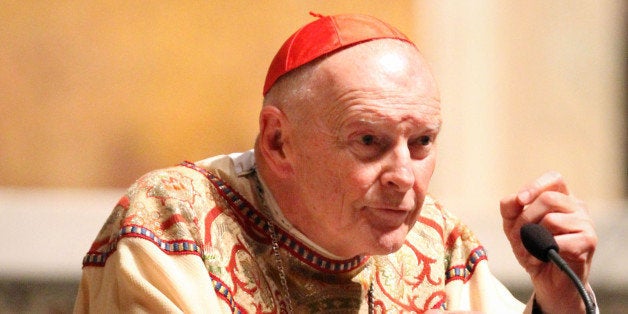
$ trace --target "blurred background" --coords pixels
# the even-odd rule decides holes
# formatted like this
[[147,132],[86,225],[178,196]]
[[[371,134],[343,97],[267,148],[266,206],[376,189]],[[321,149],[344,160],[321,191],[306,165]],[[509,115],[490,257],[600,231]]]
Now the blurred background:
[[621,243],[627,240],[628,207],[627,132],[627,33],[626,2],[621,0],[545,1],[340,1],[4,1],[0,2],[0,237],[5,241],[0,252],[0,313],[70,313],[80,276],[82,257],[119,197],[134,180],[149,170],[251,148],[256,134],[262,86],[269,63],[285,39],[305,23],[313,20],[308,11],[324,14],[361,13],[373,15],[396,26],[416,42],[431,64],[441,87],[444,125],[440,140],[439,162],[432,184],[432,193],[471,226],[488,249],[490,264],[497,276],[524,302],[531,292],[525,272],[519,268],[501,231],[498,200],[549,169],[562,172],[573,192],[588,203],[600,236],[591,280],[603,312],[614,313],[628,309],[628,279],[623,262],[628,256]]

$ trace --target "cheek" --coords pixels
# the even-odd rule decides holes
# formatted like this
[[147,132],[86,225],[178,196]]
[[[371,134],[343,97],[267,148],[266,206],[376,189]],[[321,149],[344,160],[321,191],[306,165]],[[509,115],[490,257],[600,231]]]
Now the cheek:
[[[346,183],[357,190],[366,191],[377,182],[381,171],[381,166],[376,166],[358,165],[353,169],[348,171],[345,177]],[[350,169],[348,166],[346,169]]]
[[315,167],[312,167],[312,175],[317,178],[311,178],[307,184],[316,184],[313,188],[317,188],[320,193],[316,192],[319,202],[328,203],[333,203],[337,206],[344,207],[351,206],[356,202],[361,200],[375,181],[377,181],[378,170],[362,164],[357,164],[351,160],[344,159],[336,155],[335,158],[331,158],[325,162],[317,162]]
[[435,169],[435,159],[432,155],[422,161],[414,167],[415,181],[415,187],[420,190],[426,191],[428,187]]
[[321,151],[317,153],[313,152],[304,156],[299,163],[296,173],[299,182],[298,183],[314,201],[323,202],[332,198],[337,200],[338,192],[342,185],[342,167],[337,160]]

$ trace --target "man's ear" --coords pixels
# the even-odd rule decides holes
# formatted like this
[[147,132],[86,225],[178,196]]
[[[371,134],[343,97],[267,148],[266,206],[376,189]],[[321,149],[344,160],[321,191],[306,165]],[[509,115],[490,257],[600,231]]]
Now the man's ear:
[[287,177],[292,171],[292,167],[287,153],[286,136],[288,133],[290,125],[284,113],[276,107],[272,106],[264,106],[261,111],[259,120],[260,130],[258,141],[260,152],[269,168],[280,177]]

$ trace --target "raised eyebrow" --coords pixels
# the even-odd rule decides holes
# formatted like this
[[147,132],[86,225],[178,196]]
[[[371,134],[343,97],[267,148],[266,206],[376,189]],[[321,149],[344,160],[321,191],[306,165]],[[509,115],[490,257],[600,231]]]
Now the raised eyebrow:
[[427,124],[425,128],[430,131],[434,133],[439,133],[441,129],[442,125],[443,124],[439,121],[437,122],[435,122]]
[[[436,134],[440,133],[441,128],[442,124],[440,121],[426,123],[424,121],[413,123],[417,126],[416,130],[418,130],[422,133],[431,133]],[[368,119],[362,118],[351,122],[344,126],[349,129],[373,126],[382,125],[386,125],[386,123],[375,119]]]
[[359,119],[352,121],[348,123],[343,127],[348,128],[357,128],[367,126],[374,126],[383,124],[385,124],[380,121],[375,120],[377,119],[372,119],[363,117]]
[[410,118],[411,122],[419,128],[433,131],[438,132],[440,131],[442,124],[442,119],[439,117],[423,117],[418,119],[414,118]]
[[410,121],[413,126],[414,129],[419,131],[421,133],[432,133],[437,134],[439,133],[441,129],[442,123],[439,119],[415,119],[411,118],[406,120],[406,121]]
[[[338,128],[352,128],[368,126],[386,125],[390,122],[388,119],[375,112],[370,112],[367,110],[363,110],[361,116],[356,119],[349,119],[338,125]],[[398,122],[408,121],[418,129],[429,132],[439,133],[442,125],[442,120],[437,117],[423,117],[419,118],[415,117],[406,117]]]

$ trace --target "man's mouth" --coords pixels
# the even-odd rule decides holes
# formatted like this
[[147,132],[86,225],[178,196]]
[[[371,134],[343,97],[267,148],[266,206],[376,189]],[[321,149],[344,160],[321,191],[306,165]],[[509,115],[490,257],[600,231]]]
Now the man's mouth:
[[376,226],[387,229],[390,228],[396,228],[405,223],[411,210],[402,209],[398,208],[374,207],[365,207],[365,212],[370,222]]

